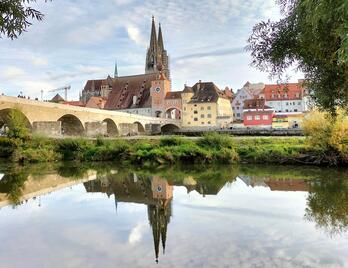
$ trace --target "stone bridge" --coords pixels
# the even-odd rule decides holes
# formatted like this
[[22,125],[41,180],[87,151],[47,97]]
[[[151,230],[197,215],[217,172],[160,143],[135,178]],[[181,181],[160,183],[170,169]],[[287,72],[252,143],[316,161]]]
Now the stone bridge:
[[4,126],[8,125],[9,116],[13,110],[19,111],[24,117],[28,127],[34,132],[50,136],[83,136],[94,137],[99,135],[108,136],[124,136],[142,134],[149,134],[171,133],[180,129],[182,121],[174,119],[157,118],[131,114],[122,112],[103,110],[38,101],[5,96],[0,96],[0,129]]

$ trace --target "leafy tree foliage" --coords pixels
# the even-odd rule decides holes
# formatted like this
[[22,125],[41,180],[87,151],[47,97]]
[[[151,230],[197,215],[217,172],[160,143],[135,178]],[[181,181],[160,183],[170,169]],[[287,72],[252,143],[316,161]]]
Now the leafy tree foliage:
[[7,136],[11,138],[15,138],[24,140],[30,137],[30,124],[27,118],[25,117],[23,113],[16,109],[13,109],[9,112],[7,122],[8,123],[8,127]]
[[247,49],[253,57],[252,65],[263,71],[269,72],[272,77],[282,77],[288,68],[294,65],[305,74],[306,82],[312,96],[319,107],[335,114],[337,107],[347,108],[348,102],[348,0],[277,0],[284,18],[279,21],[263,21],[254,26],[252,35],[249,37]]
[[[0,3],[0,37],[4,36],[12,39],[16,38],[26,30],[32,24],[31,20],[36,20],[40,21],[43,20],[44,16],[41,12],[27,5],[37,2],[34,0],[1,0]],[[45,0],[46,3],[49,0]]]

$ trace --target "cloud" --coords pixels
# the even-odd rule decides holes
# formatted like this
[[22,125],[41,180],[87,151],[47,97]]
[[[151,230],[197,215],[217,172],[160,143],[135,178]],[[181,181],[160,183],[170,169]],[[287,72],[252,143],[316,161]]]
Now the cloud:
[[132,25],[130,25],[126,27],[126,28],[129,38],[137,44],[142,46],[146,47],[146,42],[142,36],[140,32],[139,28],[136,27]]
[[144,232],[148,230],[148,225],[143,222],[139,223],[132,229],[128,239],[129,244],[135,244],[141,241],[142,237]]
[[16,67],[7,67],[1,72],[0,77],[5,80],[8,80],[17,79],[21,76],[25,75],[25,71],[23,69]]
[[189,59],[201,58],[206,57],[216,57],[221,56],[232,55],[237,54],[244,53],[244,47],[237,47],[239,48],[234,48],[215,50],[216,51],[202,52],[189,54],[182,56],[174,58],[173,59],[174,62],[177,61]]

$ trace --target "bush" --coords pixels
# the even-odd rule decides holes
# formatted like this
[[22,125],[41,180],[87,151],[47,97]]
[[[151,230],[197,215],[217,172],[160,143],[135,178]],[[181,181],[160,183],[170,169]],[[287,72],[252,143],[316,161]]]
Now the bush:
[[8,126],[9,130],[7,132],[7,136],[10,138],[22,139],[24,140],[29,138],[30,134],[29,124],[27,119],[26,118],[19,110],[15,109],[11,109],[9,113],[7,121],[8,121]]
[[327,113],[316,111],[311,112],[305,119],[303,125],[304,132],[308,137],[308,141],[309,145],[315,149],[320,151],[324,154],[328,154],[332,155],[337,154],[345,161],[348,161],[348,117],[346,111],[342,110],[339,110],[336,117],[333,117]]
[[32,163],[45,162],[51,162],[61,160],[61,158],[60,154],[57,154],[54,150],[46,148],[31,148],[27,149],[19,148],[17,149],[16,149],[13,155],[13,159],[17,162],[28,162]]
[[21,142],[21,140],[5,137],[0,137],[0,157],[10,157],[16,149],[17,148],[20,146]]
[[208,148],[220,149],[225,148],[234,148],[234,143],[233,138],[227,135],[224,135],[213,132],[214,133],[210,133],[203,136],[205,137],[199,139],[197,143],[200,146]]

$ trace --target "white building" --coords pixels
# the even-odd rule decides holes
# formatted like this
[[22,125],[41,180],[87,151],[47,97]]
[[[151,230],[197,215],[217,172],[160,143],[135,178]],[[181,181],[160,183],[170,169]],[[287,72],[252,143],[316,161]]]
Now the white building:
[[261,93],[265,85],[262,83],[258,83],[252,84],[248,81],[243,87],[243,88],[238,90],[232,102],[232,106],[233,114],[234,121],[239,121],[243,120],[243,111],[244,101],[250,99],[258,98],[260,93]]

